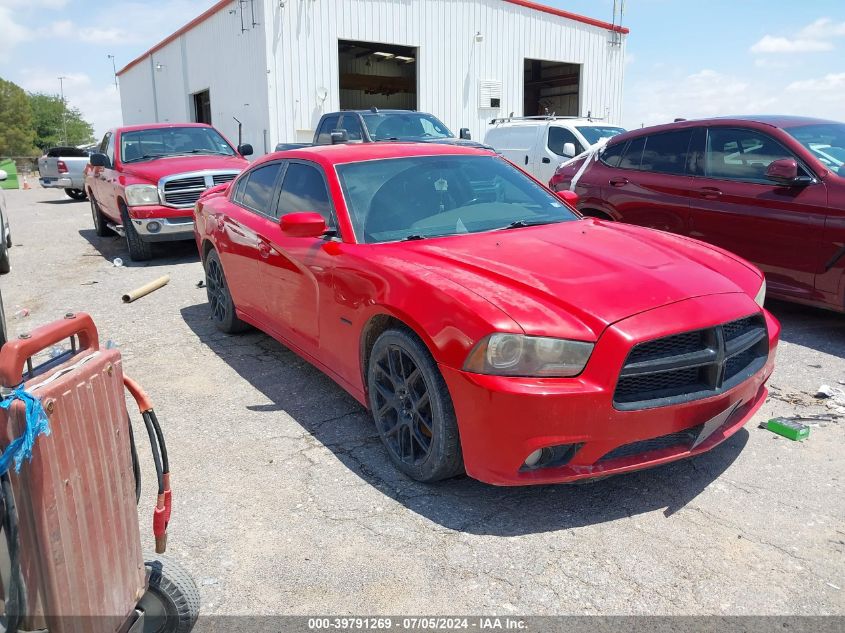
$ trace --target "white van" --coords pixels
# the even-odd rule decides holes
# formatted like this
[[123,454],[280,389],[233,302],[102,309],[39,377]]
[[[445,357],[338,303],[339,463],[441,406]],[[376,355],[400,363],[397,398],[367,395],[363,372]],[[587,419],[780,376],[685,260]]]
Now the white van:
[[624,128],[603,123],[594,119],[570,117],[540,116],[499,119],[491,121],[492,127],[487,131],[484,142],[492,147],[513,163],[530,173],[544,184],[549,182],[557,167],[566,160],[581,153],[603,139],[625,132]]

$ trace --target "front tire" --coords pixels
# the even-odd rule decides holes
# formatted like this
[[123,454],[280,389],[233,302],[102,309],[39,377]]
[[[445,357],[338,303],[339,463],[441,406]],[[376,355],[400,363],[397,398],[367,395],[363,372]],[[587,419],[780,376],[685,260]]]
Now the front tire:
[[64,190],[67,195],[74,200],[79,201],[86,200],[87,196],[84,190],[67,188]]
[[139,608],[144,611],[144,633],[189,633],[193,628],[199,615],[200,605],[200,596],[196,584],[185,568],[175,560],[168,557],[158,555],[147,560],[145,564],[150,570],[149,586],[138,604]]
[[402,329],[392,329],[384,332],[376,341],[371,352],[367,374],[370,408],[379,434],[391,460],[399,470],[417,481],[432,482],[455,476],[463,472],[463,461],[456,417],[451,398],[444,380],[428,350],[416,336]]
[[231,334],[242,332],[248,327],[237,315],[228,285],[217,251],[212,249],[205,258],[206,288],[208,301],[211,312],[211,317],[216,327],[223,332]]
[[0,274],[5,274],[10,272],[10,261],[9,248],[5,247],[0,254]]
[[134,261],[146,261],[152,258],[152,245],[142,240],[134,227],[134,225],[129,216],[127,207],[121,203],[120,206],[121,217],[123,228],[126,238],[130,259]]

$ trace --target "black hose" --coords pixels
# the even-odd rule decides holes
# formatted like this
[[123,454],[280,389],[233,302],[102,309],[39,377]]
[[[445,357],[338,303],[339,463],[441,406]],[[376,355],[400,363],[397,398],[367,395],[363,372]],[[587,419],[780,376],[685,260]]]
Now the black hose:
[[159,447],[161,451],[163,473],[170,473],[168,455],[163,433],[154,410],[150,409],[148,412],[154,427],[158,441]]
[[158,486],[158,495],[164,494],[164,488],[162,464],[158,444],[156,438],[156,433],[149,412],[145,412],[141,415],[148,433],[152,453],[155,466]]
[[141,494],[141,473],[134,433],[131,421],[131,417],[127,415],[132,465],[135,483],[136,506],[139,503]]
[[9,554],[11,575],[9,585],[7,589],[5,607],[5,633],[17,633],[19,627],[26,610],[26,602],[20,566],[20,546],[17,513],[10,481],[8,473],[4,473],[0,478],[0,497],[2,497],[2,528],[5,534]]

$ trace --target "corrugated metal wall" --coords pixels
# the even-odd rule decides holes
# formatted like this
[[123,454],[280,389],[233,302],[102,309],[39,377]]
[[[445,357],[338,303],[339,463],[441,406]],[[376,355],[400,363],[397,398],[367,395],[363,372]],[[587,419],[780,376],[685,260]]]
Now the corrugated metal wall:
[[262,0],[255,0],[257,26],[253,27],[249,4],[245,5],[244,24],[248,30],[241,31],[240,5],[234,0],[229,6],[174,40],[120,76],[122,113],[124,125],[140,124],[157,121],[174,122],[190,121],[194,119],[192,95],[206,89],[210,91],[212,123],[233,142],[237,143],[237,124],[232,117],[243,121],[244,142],[252,143],[258,155],[264,153],[264,136],[270,139],[265,31]]
[[[523,112],[523,65],[526,58],[582,64],[580,112],[607,116],[611,123],[621,122],[624,37],[620,46],[610,46],[608,30],[497,0],[255,0],[259,26],[241,34],[236,2],[153,54],[153,62],[137,64],[120,78],[125,124],[156,120],[149,93],[154,73],[159,120],[190,120],[190,93],[210,88],[213,123],[234,139],[236,127],[232,115],[244,121],[245,141],[252,142],[261,154],[263,130],[268,129],[270,147],[281,141],[309,140],[322,113],[338,109],[340,101],[338,39],[398,44],[417,48],[418,109],[434,113],[455,131],[468,126],[476,139],[483,139],[490,118]],[[479,80],[495,80],[503,83],[500,109],[479,108]],[[165,66],[154,72],[155,63]],[[484,41],[475,41],[479,31]]]

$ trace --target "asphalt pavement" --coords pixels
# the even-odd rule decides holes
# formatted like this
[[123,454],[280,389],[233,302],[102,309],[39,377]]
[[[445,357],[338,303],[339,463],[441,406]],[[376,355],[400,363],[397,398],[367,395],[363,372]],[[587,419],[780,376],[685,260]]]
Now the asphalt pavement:
[[[158,247],[158,258],[138,266],[131,262],[122,239],[95,236],[88,203],[71,201],[59,190],[6,191],[12,234],[11,273],[0,279],[11,336],[75,311],[92,313],[103,341],[112,340],[124,355],[124,369],[150,392],[169,443],[175,500],[168,549],[192,571],[203,596],[203,614],[845,614],[845,408],[813,396],[821,383],[845,390],[845,316],[781,303],[769,305],[784,327],[770,398],[751,423],[720,447],[695,459],[585,485],[497,488],[463,477],[429,486],[403,478],[389,463],[366,411],[328,378],[275,341],[256,331],[233,337],[218,333],[210,320],[204,290],[195,286],[204,276],[193,242]],[[795,443],[756,426],[770,416],[829,413],[833,419],[815,422],[808,440]],[[143,459],[145,479],[139,514],[144,544],[152,551],[153,470],[150,459]],[[167,273],[172,276],[169,285],[131,304],[122,304],[121,294]]]

